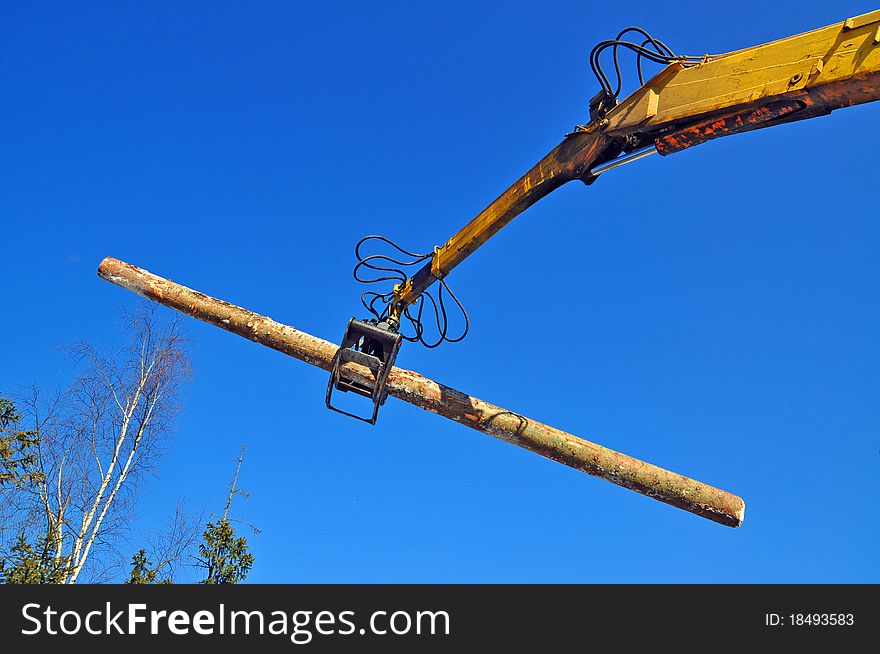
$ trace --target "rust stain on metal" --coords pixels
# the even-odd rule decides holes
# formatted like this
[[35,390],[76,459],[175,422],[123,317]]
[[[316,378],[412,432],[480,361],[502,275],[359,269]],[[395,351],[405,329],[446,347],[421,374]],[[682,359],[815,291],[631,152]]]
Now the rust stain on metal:
[[809,97],[804,93],[797,96],[776,101],[764,106],[720,115],[700,121],[671,133],[657,137],[655,144],[660,155],[668,155],[706,142],[718,138],[739,133],[764,126],[770,121],[779,120],[811,105]]

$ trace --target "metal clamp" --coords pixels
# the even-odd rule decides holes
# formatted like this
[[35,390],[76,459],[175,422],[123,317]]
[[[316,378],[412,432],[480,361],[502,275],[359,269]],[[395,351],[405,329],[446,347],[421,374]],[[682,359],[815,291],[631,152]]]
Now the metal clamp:
[[[402,336],[384,325],[351,318],[349,322],[341,344],[333,359],[325,400],[327,408],[370,424],[376,424],[379,408],[384,403],[387,396],[385,389],[387,379],[402,342]],[[371,399],[373,406],[371,417],[367,418],[338,408],[332,405],[331,400],[334,388],[343,392],[351,392]],[[350,362],[356,363],[370,369],[376,381],[372,387],[344,375],[343,366]]]

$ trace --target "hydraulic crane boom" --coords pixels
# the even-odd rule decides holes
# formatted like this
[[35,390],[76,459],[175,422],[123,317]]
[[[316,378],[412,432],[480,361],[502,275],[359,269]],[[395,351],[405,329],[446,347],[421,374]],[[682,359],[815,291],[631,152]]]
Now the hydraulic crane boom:
[[399,314],[436,280],[443,277],[521,212],[564,183],[578,179],[591,182],[590,169],[623,153],[653,144],[663,156],[721,136],[830,113],[835,109],[880,99],[880,10],[837,24],[767,44],[705,59],[694,66],[672,63],[616,107],[566,137],[564,141],[437,250],[429,262],[396,291],[393,313]]
[[397,329],[409,306],[520,213],[563,184],[578,179],[590,185],[604,164],[617,161],[621,155],[655,151],[665,156],[723,136],[828,114],[833,110],[880,99],[880,10],[809,32],[726,54],[700,57],[675,57],[663,43],[636,29],[649,38],[636,50],[641,58],[654,55],[643,47],[652,43],[663,56],[651,60],[671,63],[620,103],[609,83],[591,102],[591,121],[575,129],[553,150],[431,255],[415,274],[396,285],[379,327],[389,333],[376,341],[360,321],[351,322],[326,394],[329,408],[332,389],[353,390],[374,399],[374,419],[385,394],[378,383],[375,388],[354,388],[338,375],[339,363],[352,356],[375,369],[377,380],[392,364],[401,340]]

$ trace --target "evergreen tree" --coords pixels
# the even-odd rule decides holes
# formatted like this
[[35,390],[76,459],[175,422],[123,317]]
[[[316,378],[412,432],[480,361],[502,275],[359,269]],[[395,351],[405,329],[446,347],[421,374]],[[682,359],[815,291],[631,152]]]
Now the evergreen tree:
[[[13,401],[0,396],[0,494],[21,489],[29,489],[44,478],[37,465],[39,438],[36,431],[19,429],[22,417]],[[0,583],[24,584],[37,583],[63,583],[67,560],[53,557],[47,538],[43,535],[38,536],[35,546],[29,543],[25,535],[21,533],[8,551],[0,553]]]
[[236,494],[248,497],[246,492],[237,488],[237,481],[242,464],[245,446],[243,446],[239,456],[237,468],[230,487],[226,505],[222,516],[215,522],[209,522],[203,535],[203,542],[199,547],[199,556],[197,560],[197,566],[205,570],[207,576],[199,583],[208,584],[234,584],[244,580],[251,569],[255,558],[250,552],[246,538],[237,535],[230,522],[229,513],[233,498]]
[[158,569],[154,567],[149,560],[145,549],[141,548],[132,558],[132,569],[129,578],[124,582],[127,584],[169,584],[173,583],[171,579],[167,578],[162,580],[158,580]]
[[246,577],[254,562],[254,556],[250,553],[246,538],[242,537],[237,537],[234,529],[227,518],[223,517],[216,522],[209,522],[203,535],[204,543],[199,546],[199,566],[205,569],[207,577],[200,583],[209,584],[234,584],[240,582]]
[[0,397],[0,491],[19,488],[41,481],[44,476],[37,470],[37,450],[39,443],[39,438],[36,432],[32,430],[20,430],[19,426],[22,417],[14,402],[6,398]]
[[21,534],[7,557],[0,560],[0,583],[13,584],[60,584],[64,582],[67,568],[67,559],[56,559],[51,555],[49,545],[45,536],[39,535],[36,548],[28,543],[25,537]]

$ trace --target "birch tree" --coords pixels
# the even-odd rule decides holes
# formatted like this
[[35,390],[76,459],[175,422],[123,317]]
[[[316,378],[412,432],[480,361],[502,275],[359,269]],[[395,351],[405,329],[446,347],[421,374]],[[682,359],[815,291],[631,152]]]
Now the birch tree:
[[94,581],[107,557],[112,557],[114,542],[126,527],[139,481],[157,462],[178,411],[178,396],[182,382],[189,377],[190,367],[177,321],[164,323],[157,319],[155,308],[145,307],[124,318],[127,345],[110,355],[82,342],[67,349],[76,364],[76,379],[68,389],[47,401],[36,389],[21,401],[21,410],[31,427],[28,431],[33,456],[27,459],[27,481],[7,495],[15,496],[6,504],[4,520],[11,521],[20,536],[44,546],[47,566],[62,570],[56,581],[73,584],[89,571]]

